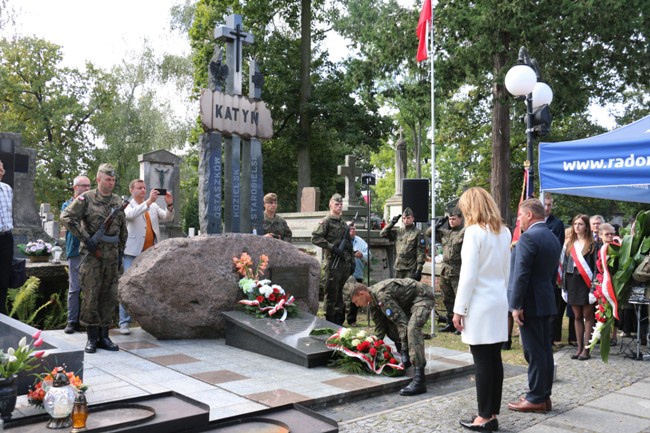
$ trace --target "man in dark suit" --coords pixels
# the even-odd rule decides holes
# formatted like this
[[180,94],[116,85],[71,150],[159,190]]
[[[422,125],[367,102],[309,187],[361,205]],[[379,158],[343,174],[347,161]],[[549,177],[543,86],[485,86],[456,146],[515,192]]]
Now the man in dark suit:
[[508,295],[509,307],[515,322],[519,326],[525,358],[529,365],[528,372],[529,392],[518,401],[508,403],[508,407],[512,410],[524,412],[539,412],[544,413],[552,408],[550,397],[552,388],[554,365],[552,346],[552,321],[557,312],[552,281],[557,269],[558,258],[561,252],[561,245],[557,238],[544,224],[544,207],[538,199],[528,199],[521,203],[518,219],[523,232],[517,243],[512,258]]

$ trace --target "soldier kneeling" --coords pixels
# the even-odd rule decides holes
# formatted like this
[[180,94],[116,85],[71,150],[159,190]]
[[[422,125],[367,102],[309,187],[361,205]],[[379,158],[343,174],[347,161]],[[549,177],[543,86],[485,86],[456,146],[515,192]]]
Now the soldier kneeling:
[[358,282],[350,295],[350,301],[360,308],[369,305],[375,325],[375,335],[379,338],[387,336],[396,343],[397,350],[401,353],[402,361],[405,369],[411,365],[409,353],[413,355],[414,375],[413,380],[404,388],[399,391],[401,395],[410,396],[426,392],[425,368],[426,362],[422,328],[428,319],[431,311],[434,306],[434,292],[432,287],[409,278],[402,279],[388,279],[369,287]]

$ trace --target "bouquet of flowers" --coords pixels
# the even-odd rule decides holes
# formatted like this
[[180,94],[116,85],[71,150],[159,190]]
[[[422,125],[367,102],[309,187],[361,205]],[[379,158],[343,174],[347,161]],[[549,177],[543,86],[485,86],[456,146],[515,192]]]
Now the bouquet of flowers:
[[251,257],[246,253],[242,253],[241,258],[234,257],[233,261],[237,271],[242,277],[239,282],[239,286],[247,297],[238,302],[243,305],[246,311],[258,317],[275,317],[280,316],[278,320],[283,321],[289,316],[295,315],[296,309],[293,296],[289,296],[279,285],[272,284],[270,280],[259,280],[268,266],[269,258],[265,255],[261,255],[257,268],[253,272],[253,263]]
[[[51,372],[47,373],[35,384],[34,388],[29,390],[27,396],[29,405],[43,408],[43,401],[47,392],[52,385],[54,377],[57,373],[59,367],[55,367]],[[71,385],[78,391],[86,391],[89,387],[84,384],[80,378],[72,372],[66,372],[65,373]]]
[[32,371],[36,366],[36,362],[47,354],[43,350],[34,352],[39,347],[44,343],[39,329],[32,337],[32,341],[28,344],[25,336],[20,340],[17,348],[9,347],[6,352],[0,350],[0,378],[9,378],[18,373],[25,371]]
[[366,370],[375,374],[383,374],[389,376],[398,376],[404,374],[404,370],[403,366],[394,356],[390,346],[386,345],[383,341],[372,335],[368,335],[365,330],[361,330],[356,332],[348,328],[342,328],[337,332],[328,338],[325,344],[329,348],[334,349],[338,356],[332,364],[341,367],[345,370],[354,373],[360,373]]
[[17,246],[22,254],[29,256],[49,256],[52,251],[52,245],[46,242],[41,239],[39,239],[34,242],[29,242],[26,244],[18,244]]

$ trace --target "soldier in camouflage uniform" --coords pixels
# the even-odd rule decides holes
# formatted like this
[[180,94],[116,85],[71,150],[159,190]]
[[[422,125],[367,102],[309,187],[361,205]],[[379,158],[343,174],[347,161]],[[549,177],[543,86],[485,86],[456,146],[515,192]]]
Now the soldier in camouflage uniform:
[[[342,196],[337,193],[332,196],[329,202],[330,214],[318,224],[312,233],[311,242],[323,250],[323,269],[325,280],[325,316],[327,320],[341,326],[345,319],[345,303],[343,297],[343,287],[347,279],[353,272],[354,254],[349,237],[348,224],[342,220]],[[341,241],[345,236],[348,240],[341,250]]]
[[400,395],[416,395],[426,392],[425,370],[426,362],[423,333],[422,328],[427,321],[435,303],[433,288],[409,278],[403,279],[388,279],[369,287],[358,282],[349,299],[360,308],[369,304],[375,326],[375,333],[380,339],[386,335],[395,342],[397,349],[401,352],[403,365],[406,369],[410,364],[410,355],[413,355],[414,377],[410,384],[400,391]]
[[61,221],[74,236],[81,240],[81,250],[82,260],[79,271],[80,285],[84,294],[80,314],[80,321],[87,329],[88,337],[85,352],[94,353],[97,348],[113,351],[120,350],[109,338],[108,331],[118,304],[117,293],[119,270],[128,235],[124,211],[117,211],[115,218],[103,237],[96,243],[92,238],[112,211],[121,207],[123,203],[122,199],[112,192],[115,185],[115,170],[110,164],[101,164],[97,173],[97,189],[85,192],[70,204],[61,214]]
[[404,223],[404,228],[394,228],[395,224],[399,221],[400,216],[395,216],[391,221],[380,233],[381,236],[389,239],[395,241],[396,257],[394,266],[396,278],[410,278],[420,281],[424,264],[426,259],[426,243],[424,235],[421,231],[417,229],[414,223],[414,216],[412,210],[406,207],[401,216]]
[[265,237],[271,237],[289,242],[292,240],[292,232],[283,218],[276,214],[277,206],[277,195],[274,193],[269,193],[264,196],[264,220],[263,224],[264,234]]
[[[439,282],[440,288],[443,294],[443,302],[445,306],[447,318],[447,325],[439,330],[442,332],[452,332],[460,334],[455,328],[452,322],[453,316],[453,310],[459,279],[461,264],[461,253],[464,234],[463,219],[461,211],[457,208],[449,212],[449,216],[441,219],[436,224],[436,241],[442,243],[443,253],[441,272]],[[446,222],[449,228],[444,228]]]

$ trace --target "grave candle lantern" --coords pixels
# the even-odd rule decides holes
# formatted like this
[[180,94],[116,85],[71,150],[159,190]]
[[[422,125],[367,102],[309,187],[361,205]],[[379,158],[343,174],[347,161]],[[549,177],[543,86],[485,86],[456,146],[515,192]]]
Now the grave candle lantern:
[[43,401],[45,409],[51,417],[46,428],[55,429],[61,429],[71,427],[70,413],[72,412],[76,394],[73,386],[71,386],[63,368],[59,366],[51,387],[47,392]]

